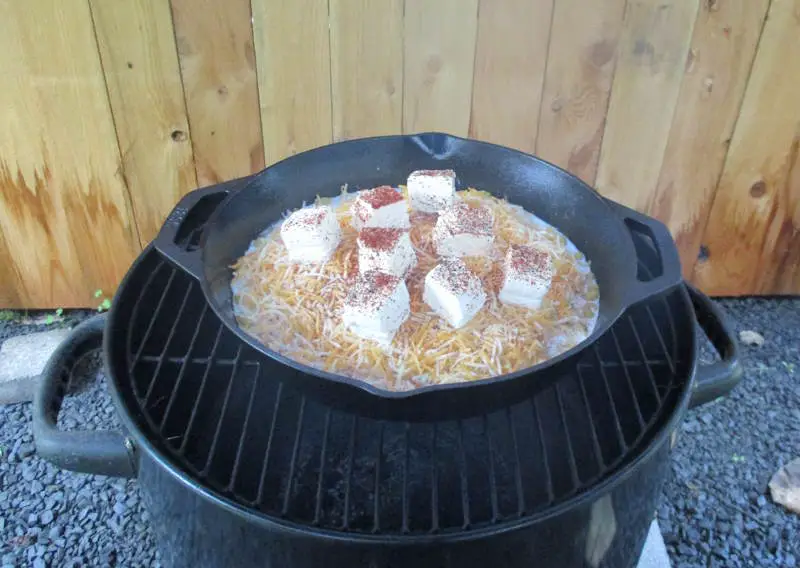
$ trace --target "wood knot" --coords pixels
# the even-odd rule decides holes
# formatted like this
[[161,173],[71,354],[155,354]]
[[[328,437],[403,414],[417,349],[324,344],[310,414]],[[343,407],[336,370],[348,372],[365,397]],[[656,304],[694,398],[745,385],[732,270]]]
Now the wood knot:
[[186,140],[187,139],[187,135],[184,131],[180,130],[173,130],[170,136],[173,141],[178,142],[182,142]]
[[749,192],[752,198],[759,198],[765,195],[767,188],[766,184],[763,180],[759,180],[751,186]]
[[701,244],[699,248],[698,255],[698,261],[703,262],[709,259],[709,250],[707,246]]
[[613,58],[616,48],[615,43],[606,39],[592,45],[590,53],[590,60],[594,66],[601,67],[610,62]]
[[442,61],[440,57],[436,55],[432,55],[428,60],[427,65],[427,69],[429,73],[434,74],[438,73],[442,67]]

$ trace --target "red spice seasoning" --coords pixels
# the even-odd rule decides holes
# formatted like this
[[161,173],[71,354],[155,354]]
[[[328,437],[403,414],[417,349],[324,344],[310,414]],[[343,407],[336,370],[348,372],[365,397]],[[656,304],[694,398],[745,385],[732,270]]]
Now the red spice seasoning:
[[381,186],[362,193],[359,198],[370,205],[374,210],[403,200],[403,195],[390,186]]
[[311,227],[320,225],[327,215],[329,211],[325,208],[319,207],[321,208],[307,208],[299,210],[286,221],[289,226],[293,225]]
[[436,274],[441,277],[439,279],[445,288],[455,293],[462,293],[468,290],[472,286],[477,284],[477,276],[471,272],[464,262],[456,258],[447,258],[440,261],[440,267]]
[[444,170],[419,170],[412,173],[414,174],[427,176],[434,177],[450,177],[455,178],[455,174],[454,170],[450,169],[446,169]]
[[391,250],[397,243],[402,234],[408,231],[404,229],[390,228],[365,228],[360,232],[358,237],[360,245],[371,249],[384,251]]
[[401,281],[400,278],[378,271],[370,271],[357,277],[346,297],[345,303],[352,308],[360,311],[367,312],[375,311],[381,308],[389,297],[393,294],[395,289]]
[[452,235],[461,234],[469,234],[477,236],[492,236],[493,217],[492,213],[487,207],[477,206],[471,206],[466,203],[460,202],[455,204],[440,214],[439,221],[441,228]]
[[553,273],[552,260],[548,253],[535,247],[523,245],[511,245],[507,254],[507,261],[510,270],[514,273],[515,277],[523,278],[531,282],[539,282],[550,279]]

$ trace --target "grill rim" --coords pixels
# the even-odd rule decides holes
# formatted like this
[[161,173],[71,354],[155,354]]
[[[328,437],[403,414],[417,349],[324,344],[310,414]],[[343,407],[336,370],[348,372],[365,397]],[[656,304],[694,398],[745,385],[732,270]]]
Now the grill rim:
[[[390,543],[401,546],[427,545],[441,543],[454,543],[479,539],[528,528],[569,511],[580,509],[614,490],[657,453],[682,419],[688,407],[697,380],[698,358],[697,333],[693,330],[686,352],[687,376],[683,383],[682,390],[673,408],[661,412],[671,412],[647,444],[638,454],[600,482],[551,506],[519,519],[509,519],[496,523],[453,532],[399,534],[344,532],[284,519],[251,509],[216,491],[191,476],[175,459],[159,449],[137,423],[123,398],[120,377],[127,376],[127,361],[121,352],[116,354],[115,333],[122,304],[116,301],[110,309],[103,339],[103,359],[113,388],[109,389],[124,429],[134,440],[138,449],[143,451],[177,481],[211,503],[267,529],[276,529],[298,536],[317,536],[333,541],[370,544]],[[157,249],[150,243],[133,263],[120,284],[119,290],[125,289],[141,264],[153,253],[158,254]],[[692,318],[691,327],[697,322],[693,305],[686,286],[682,285],[672,293],[678,293]],[[676,328],[675,333],[683,332]]]

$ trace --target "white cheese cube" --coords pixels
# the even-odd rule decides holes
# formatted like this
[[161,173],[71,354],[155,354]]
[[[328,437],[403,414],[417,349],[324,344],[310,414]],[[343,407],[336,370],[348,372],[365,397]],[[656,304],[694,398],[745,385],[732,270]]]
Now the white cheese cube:
[[423,300],[431,309],[456,329],[461,327],[467,323],[480,311],[487,299],[479,277],[471,272],[462,260],[455,258],[444,259],[444,260],[426,275],[424,285]]
[[498,297],[502,303],[521,306],[532,309],[538,309],[550,287],[555,272],[551,256],[547,252],[531,246],[519,245],[512,245],[507,252],[504,265],[504,280]]
[[360,337],[386,345],[390,343],[399,328],[410,315],[410,297],[404,281],[398,277],[376,271],[358,275],[345,300],[342,315],[343,322],[352,332]]
[[493,214],[489,208],[480,206],[472,206],[466,203],[460,202],[452,205],[440,213],[433,231],[434,244],[439,255],[460,257],[467,256],[485,256],[491,253],[494,240],[493,229]]
[[367,227],[360,232],[357,242],[358,248],[358,258],[359,272],[364,273],[376,270],[402,278],[406,276],[411,268],[416,265],[417,258],[407,229]]
[[299,263],[318,263],[327,261],[336,249],[341,239],[341,230],[334,211],[329,206],[315,206],[300,209],[291,214],[283,223],[280,230],[281,237],[287,249],[290,260]]
[[451,170],[419,170],[411,173],[407,180],[407,188],[412,209],[427,213],[436,213],[452,205],[455,200],[456,189],[455,180],[455,172]]
[[352,205],[352,225],[358,230],[368,227],[395,228],[409,228],[410,226],[407,201],[399,191],[389,186],[383,186],[360,192]]

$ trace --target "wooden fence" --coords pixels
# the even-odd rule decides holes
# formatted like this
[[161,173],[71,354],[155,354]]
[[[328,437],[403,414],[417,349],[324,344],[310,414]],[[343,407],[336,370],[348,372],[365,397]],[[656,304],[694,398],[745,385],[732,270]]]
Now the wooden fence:
[[710,294],[800,293],[800,0],[171,0],[0,0],[0,114],[0,307],[91,306],[95,288],[111,292],[180,196],[196,187],[247,174],[292,153],[340,139],[388,133],[439,130],[501,143],[535,153],[572,171],[605,194],[667,221],[680,246],[685,274]]

